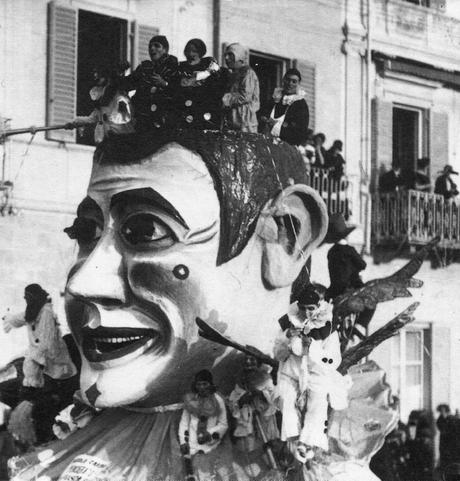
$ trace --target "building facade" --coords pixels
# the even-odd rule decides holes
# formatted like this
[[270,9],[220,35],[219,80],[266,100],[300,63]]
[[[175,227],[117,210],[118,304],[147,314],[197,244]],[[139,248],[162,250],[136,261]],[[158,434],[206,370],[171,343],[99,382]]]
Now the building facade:
[[[262,109],[287,68],[294,65],[301,71],[311,113],[311,126],[315,132],[325,132],[327,147],[336,139],[344,140],[351,224],[358,225],[349,240],[364,253],[369,266],[364,273],[365,280],[386,276],[405,263],[397,248],[408,240],[408,231],[392,238],[384,229],[376,187],[379,173],[397,163],[410,173],[420,157],[430,157],[429,174],[432,180],[447,162],[460,169],[460,139],[455,135],[460,127],[460,20],[448,15],[456,13],[453,5],[437,0],[180,0],[4,0],[0,5],[0,112],[4,129],[65,123],[92,110],[88,94],[92,70],[99,65],[109,66],[128,59],[133,67],[147,57],[147,42],[155,32],[168,36],[172,53],[180,58],[188,38],[199,37],[206,43],[209,53],[221,61],[225,44],[239,41],[251,49],[251,63],[260,76]],[[64,324],[62,290],[77,247],[62,231],[71,224],[79,201],[84,197],[94,149],[90,134],[79,136],[76,131],[59,130],[46,133],[12,136],[2,144],[2,214],[0,218],[0,293],[0,312],[21,309],[23,286],[36,281],[51,293]],[[460,263],[435,270],[426,261],[419,275],[426,285],[413,295],[420,302],[416,322],[372,355],[387,371],[389,381],[400,398],[403,418],[413,409],[434,409],[441,401],[460,408],[460,381],[454,372],[460,365],[460,301],[457,293],[460,275]],[[370,330],[382,325],[410,303],[407,299],[379,306]],[[6,336],[0,332],[0,363],[21,351],[22,333]],[[329,285],[325,246],[313,255],[312,279]],[[375,265],[369,254],[374,244],[383,243],[392,261]],[[432,196],[414,212],[413,222],[432,208],[436,218],[436,198]],[[409,242],[413,249],[438,231],[426,228]],[[452,211],[443,225],[452,230],[459,222]],[[455,231],[439,251],[456,248]],[[390,209],[389,217],[402,214],[398,209]]]

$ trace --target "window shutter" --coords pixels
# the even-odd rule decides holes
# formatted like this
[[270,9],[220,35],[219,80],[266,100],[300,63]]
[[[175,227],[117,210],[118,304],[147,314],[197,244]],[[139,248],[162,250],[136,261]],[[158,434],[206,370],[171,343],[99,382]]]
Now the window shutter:
[[150,39],[154,36],[159,34],[159,29],[156,27],[140,24],[134,21],[134,42],[135,42],[133,50],[132,68],[135,69],[142,61],[150,59],[148,47]]
[[372,172],[374,177],[371,185],[376,188],[378,181],[377,177],[383,166],[385,170],[391,169],[393,158],[393,134],[393,104],[377,98],[372,99],[371,144]]
[[[49,6],[48,43],[48,84],[47,107],[47,125],[62,124],[72,121],[76,114],[77,60],[77,31],[78,13],[76,9],[58,6],[53,1]],[[46,138],[50,140],[75,142],[76,131],[59,129],[61,130],[47,131]]]
[[302,77],[301,86],[306,93],[306,99],[309,109],[309,128],[315,131],[315,100],[316,82],[315,65],[305,60],[297,60],[299,59],[293,61],[294,67],[298,69]]
[[433,325],[432,334],[432,349],[431,358],[432,366],[427,366],[427,369],[431,369],[432,375],[432,382],[436,389],[432,391],[434,407],[440,403],[450,403],[451,387],[452,382],[451,377],[451,332],[449,327]]
[[431,111],[430,153],[431,177],[432,186],[440,170],[447,164],[449,159],[448,150],[448,114],[444,112],[435,112]]

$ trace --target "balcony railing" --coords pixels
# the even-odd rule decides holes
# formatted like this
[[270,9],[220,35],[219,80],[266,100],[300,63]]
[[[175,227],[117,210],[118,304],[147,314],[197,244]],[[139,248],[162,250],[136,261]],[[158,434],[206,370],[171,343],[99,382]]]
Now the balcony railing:
[[315,168],[311,168],[308,174],[308,184],[321,194],[321,196],[326,204],[329,213],[342,213],[347,220],[350,213],[349,199],[347,197],[348,183],[347,177],[343,176],[339,179],[335,179],[327,169]]
[[391,193],[376,193],[373,198],[372,229],[372,239],[374,245],[385,245],[398,244],[406,240],[409,245],[419,245],[424,244],[436,236],[440,237],[440,246],[453,249],[460,249],[460,206],[453,200],[444,200],[443,196],[439,195],[411,190]]

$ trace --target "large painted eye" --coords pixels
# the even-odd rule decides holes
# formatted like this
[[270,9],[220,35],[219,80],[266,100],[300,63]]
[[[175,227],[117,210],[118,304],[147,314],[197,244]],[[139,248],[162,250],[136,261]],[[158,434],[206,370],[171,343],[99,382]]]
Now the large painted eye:
[[175,237],[171,229],[164,224],[158,217],[148,213],[140,213],[129,216],[123,223],[120,230],[121,237],[129,244],[136,247],[167,247],[171,245],[175,242]]

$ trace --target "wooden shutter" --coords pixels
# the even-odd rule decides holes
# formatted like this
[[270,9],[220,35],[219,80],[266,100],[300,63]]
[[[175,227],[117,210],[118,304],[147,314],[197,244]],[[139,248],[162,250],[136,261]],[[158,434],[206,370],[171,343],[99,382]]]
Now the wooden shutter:
[[433,397],[433,405],[435,406],[440,403],[450,403],[451,385],[452,381],[451,364],[451,332],[449,327],[433,325],[432,334],[432,348],[431,357],[432,365],[425,368],[431,369],[432,375],[432,381],[434,388],[432,393]]
[[132,68],[135,69],[142,61],[150,59],[148,47],[150,39],[154,36],[159,34],[159,29],[156,27],[145,25],[134,22],[134,43],[132,64]]
[[[52,1],[49,5],[48,42],[48,82],[47,105],[47,125],[62,124],[72,121],[76,114],[77,61],[77,31],[78,13],[76,9],[59,6]],[[47,131],[46,138],[50,140],[75,142],[76,131],[62,130]]]
[[430,163],[431,169],[430,169],[432,184],[433,186],[435,180],[438,175],[440,170],[449,162],[448,147],[448,129],[449,125],[448,118],[448,114],[444,112],[435,112],[431,111],[430,121],[431,119],[430,138]]
[[299,60],[297,59],[293,61],[294,67],[298,69],[302,77],[301,86],[306,93],[306,99],[309,109],[309,113],[310,117],[309,122],[309,128],[315,131],[315,119],[316,101],[315,103],[316,82],[315,65],[305,60]]
[[372,101],[371,138],[372,180],[371,185],[376,188],[378,180],[378,174],[383,168],[387,170],[391,169],[393,158],[393,104],[375,97]]

